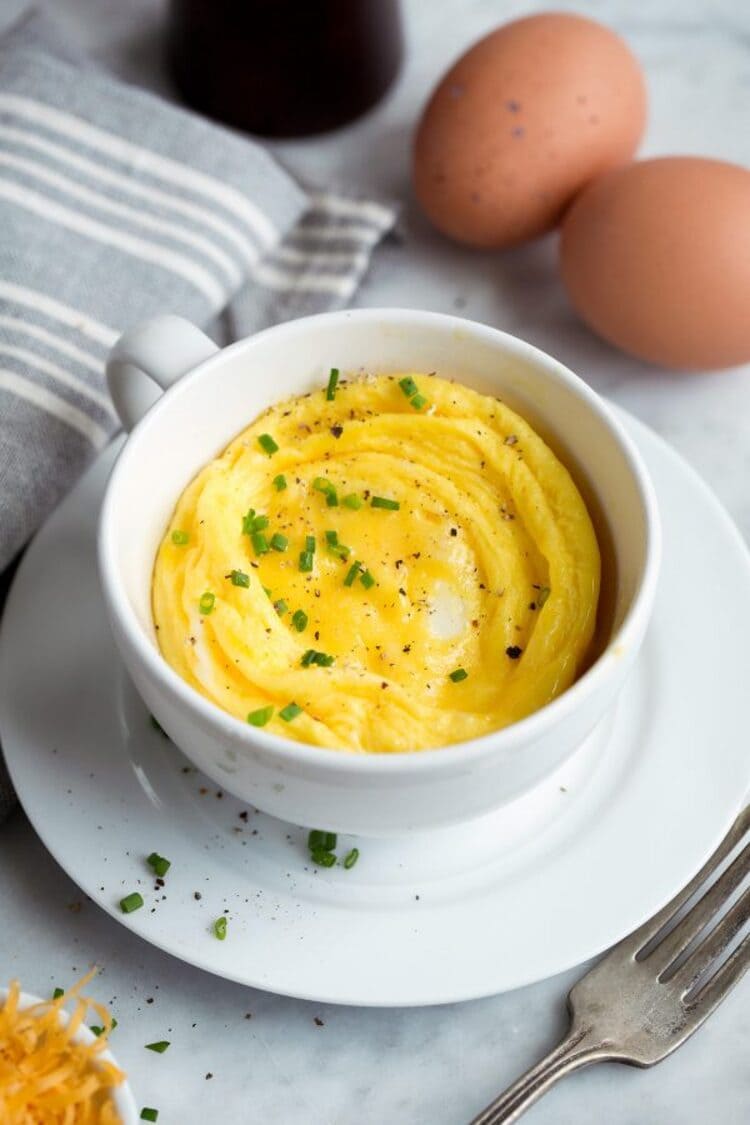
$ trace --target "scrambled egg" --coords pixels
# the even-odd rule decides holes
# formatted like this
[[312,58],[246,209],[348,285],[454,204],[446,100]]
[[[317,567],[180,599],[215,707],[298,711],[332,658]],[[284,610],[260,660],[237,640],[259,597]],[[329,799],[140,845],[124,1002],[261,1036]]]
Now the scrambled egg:
[[445,379],[419,374],[337,379],[332,372],[330,387],[277,404],[259,417],[192,481],[180,498],[158,553],[153,576],[153,612],[162,655],[196,690],[236,717],[298,741],[349,751],[403,752],[455,743],[495,731],[537,710],[573,683],[585,660],[596,620],[601,560],[591,519],[570,474],[530,426],[502,402]]

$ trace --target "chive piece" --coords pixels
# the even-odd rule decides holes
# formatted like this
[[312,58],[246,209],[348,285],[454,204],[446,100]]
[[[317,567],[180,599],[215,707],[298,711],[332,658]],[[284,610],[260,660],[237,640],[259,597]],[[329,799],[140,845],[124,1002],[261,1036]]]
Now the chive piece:
[[288,538],[280,533],[274,533],[270,541],[270,545],[272,549],[278,552],[282,552],[286,551],[288,544]]
[[189,541],[189,533],[183,530],[174,530],[171,535],[171,539],[172,543],[178,546],[185,546]]
[[140,1119],[149,1122],[156,1122],[158,1119],[158,1110],[150,1107],[145,1107],[141,1109]]
[[295,702],[290,702],[289,704],[279,711],[279,716],[284,722],[289,722],[302,713],[303,709]]
[[362,564],[358,561],[355,561],[350,568],[344,580],[344,587],[351,587],[356,579],[357,576],[362,568]]
[[269,547],[268,542],[264,534],[260,531],[254,530],[251,536],[251,539],[254,551],[257,557],[269,552]]
[[550,595],[551,591],[549,587],[545,586],[546,587],[541,587],[535,600],[539,609],[541,609],[547,601]]
[[170,1045],[170,1041],[157,1041],[146,1045],[145,1048],[156,1053],[162,1054],[166,1052]]
[[288,609],[288,605],[284,599],[279,599],[272,604],[278,616],[282,616],[286,613]]
[[116,1018],[114,1017],[113,1016],[111,1020],[110,1031],[112,1031],[118,1026],[118,1022]]
[[422,410],[423,407],[428,404],[428,400],[423,394],[417,394],[410,400],[410,404],[416,411]]
[[[248,588],[250,584],[250,580],[249,575],[241,570],[234,569],[230,573],[230,579],[233,586],[244,588]],[[252,539],[255,540],[255,534]]]
[[314,536],[308,535],[305,540],[305,550],[307,553],[314,554],[316,549],[316,540]]
[[264,433],[258,437],[258,443],[267,455],[271,456],[277,452],[279,448],[279,446],[270,434]]
[[214,934],[217,939],[222,941],[225,940],[227,933],[227,920],[226,916],[222,916],[215,920],[213,927]]
[[351,548],[345,545],[338,543],[334,544],[328,544],[328,552],[342,561],[346,561],[351,553]]
[[464,668],[460,667],[450,673],[449,678],[454,683],[460,682],[468,678],[468,674]]
[[205,616],[211,614],[214,608],[215,602],[215,594],[209,591],[204,592],[199,601],[199,612]]
[[411,376],[407,376],[399,380],[399,386],[406,397],[410,399],[418,393],[418,387],[414,380]]
[[269,588],[265,586],[261,587],[263,588],[264,592],[269,599],[270,600],[272,596],[272,590]]
[[306,551],[300,552],[299,561],[299,570],[304,573],[312,572],[314,563],[314,556],[312,552]]
[[257,531],[265,530],[269,524],[269,520],[267,516],[262,514],[254,517],[252,530]]
[[242,523],[242,534],[250,535],[254,529],[256,512],[254,508],[250,508],[247,513],[243,516]]
[[334,853],[320,849],[311,850],[311,858],[315,864],[328,868],[334,866],[336,861],[336,857]]
[[323,830],[310,830],[308,837],[308,847],[311,851],[315,850],[332,851],[337,846],[337,834]]
[[348,870],[352,868],[356,863],[359,857],[359,850],[355,847],[348,852],[343,861],[344,868]]
[[301,667],[309,667],[312,662],[316,654],[314,649],[308,649],[303,655],[301,659]]
[[299,609],[294,612],[292,619],[292,624],[296,631],[300,633],[304,631],[308,623],[308,616],[303,610]]
[[335,488],[332,486],[328,491],[326,495],[326,505],[329,507],[335,507],[339,505],[338,496]]
[[141,908],[144,904],[144,900],[139,892],[133,892],[120,900],[120,908],[123,913],[128,914]]
[[335,658],[332,655],[321,652],[315,652],[314,663],[322,667],[331,667],[334,663]]
[[147,857],[147,863],[154,871],[157,876],[163,878],[166,874],[171,866],[171,862],[165,858],[154,852]]
[[369,570],[365,570],[360,577],[360,581],[365,588],[369,590],[377,583]]
[[104,1027],[96,1025],[91,1025],[89,1029],[97,1038],[101,1036],[104,1032]]
[[52,999],[55,1000],[65,995],[64,989],[56,987],[53,993]]
[[338,542],[338,532],[334,530],[327,530],[325,533],[326,542],[330,545],[336,545]]
[[400,502],[398,501],[383,497],[377,496],[373,496],[371,502],[371,507],[388,510],[400,510]]
[[286,477],[282,474],[278,474],[273,480],[273,484],[276,490],[280,492],[287,489],[287,484]]
[[362,506],[362,499],[354,493],[350,493],[345,496],[342,501],[342,504],[346,507],[353,510],[359,510]]
[[339,370],[333,367],[330,371],[326,393],[326,401],[334,401],[336,395],[336,391],[339,378]]
[[272,705],[270,705],[251,712],[247,715],[247,722],[256,727],[264,727],[272,717],[274,709]]
[[327,493],[333,486],[325,477],[319,476],[313,479],[313,490],[323,493]]

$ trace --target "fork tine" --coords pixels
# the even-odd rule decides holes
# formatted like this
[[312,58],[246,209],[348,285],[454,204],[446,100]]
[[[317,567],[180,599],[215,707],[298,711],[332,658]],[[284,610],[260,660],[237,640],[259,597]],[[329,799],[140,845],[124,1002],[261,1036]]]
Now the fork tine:
[[750,966],[750,934],[748,934],[711,979],[686,1004],[687,1010],[697,1014],[700,1009],[700,1022],[712,1012],[741,978]]
[[718,958],[750,918],[750,890],[747,890],[725,915],[719,923],[673,975],[671,981],[678,985],[683,995],[693,987],[714,960]]
[[617,955],[629,954],[635,956],[660,932],[729,854],[750,828],[750,804],[739,815],[727,834],[714,852],[695,876],[682,890],[655,915],[615,947]]
[[740,885],[750,871],[750,843],[748,843],[716,882],[692,907],[669,934],[663,939],[647,957],[648,964],[656,970],[661,978],[672,963],[698,935],[717,913],[720,908]]

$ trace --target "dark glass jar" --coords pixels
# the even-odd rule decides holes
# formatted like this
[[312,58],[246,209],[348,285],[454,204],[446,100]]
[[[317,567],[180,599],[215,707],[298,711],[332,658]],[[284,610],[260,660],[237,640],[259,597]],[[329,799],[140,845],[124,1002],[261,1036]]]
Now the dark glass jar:
[[381,99],[398,73],[403,53],[403,35],[399,0],[170,0],[168,47],[171,68],[182,97],[196,110],[239,129],[271,137],[302,136],[333,129],[361,115]]

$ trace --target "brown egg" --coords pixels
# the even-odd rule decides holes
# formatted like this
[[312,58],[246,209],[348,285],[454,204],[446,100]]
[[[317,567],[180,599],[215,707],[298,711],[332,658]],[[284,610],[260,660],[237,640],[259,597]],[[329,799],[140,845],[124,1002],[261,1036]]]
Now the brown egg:
[[563,280],[575,308],[595,331],[627,352],[665,367],[684,369],[720,368],[750,361],[750,171],[730,163],[693,157],[667,157],[635,163],[606,175],[584,191],[573,204],[563,222],[560,255]]
[[477,43],[453,65],[434,91],[417,129],[413,161],[415,193],[427,216],[446,235],[477,247],[504,247],[538,236],[556,225],[566,205],[587,182],[599,174],[630,159],[644,130],[647,97],[640,67],[622,39],[601,24],[579,16],[556,13],[529,17],[504,25]]

